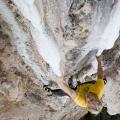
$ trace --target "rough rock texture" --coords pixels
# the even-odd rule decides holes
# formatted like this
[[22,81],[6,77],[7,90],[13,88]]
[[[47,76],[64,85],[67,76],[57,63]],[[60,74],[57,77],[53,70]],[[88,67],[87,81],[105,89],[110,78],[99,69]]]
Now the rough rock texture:
[[[25,63],[21,57],[18,53],[16,48],[10,43],[11,39],[9,35],[11,34],[9,30],[10,30],[6,23],[1,18],[0,21],[1,26],[0,31],[0,37],[1,35],[0,42],[1,42],[0,47],[0,116],[1,120],[21,120],[19,119],[25,120],[29,119],[30,120],[47,120],[47,119],[51,120],[56,119],[54,120],[65,119],[69,119],[70,116],[69,116],[71,112],[75,113],[70,115],[72,119],[77,119],[81,116],[83,116],[83,110],[81,110],[73,103],[68,99],[66,98],[61,98],[53,96],[47,96],[50,94],[47,94],[45,90],[44,92],[42,81],[41,83],[35,76],[32,69],[27,65]],[[80,114],[77,113],[82,113]]]
[[119,102],[120,98],[120,36],[115,43],[114,47],[110,50],[106,51],[104,51],[104,63],[106,71],[107,79],[108,83],[107,81],[106,87],[104,99],[105,104],[107,107],[109,114],[113,115],[120,112],[120,106]]
[[[54,68],[54,64],[56,65],[57,70],[61,72],[68,81],[68,78],[73,78],[74,84],[79,80],[82,82],[87,81],[92,79],[96,79],[96,71],[97,65],[95,60],[95,56],[99,50],[108,49],[110,46],[106,44],[103,44],[104,48],[98,47],[97,40],[98,40],[97,36],[102,34],[109,21],[112,9],[116,9],[112,5],[112,0],[102,0],[104,1],[95,0],[30,0],[30,3],[26,0],[22,0],[18,2],[18,0],[0,0],[0,119],[3,120],[69,120],[77,120],[84,115],[86,111],[77,106],[67,97],[61,97],[51,96],[42,88],[43,84],[48,84],[52,88],[58,87],[55,83],[47,80],[47,74],[52,70],[57,73]],[[120,113],[120,87],[119,89],[120,83],[120,36],[115,43],[114,47],[111,49],[103,52],[103,62],[106,75],[108,81],[106,87],[105,94],[103,98],[104,106],[106,106],[110,115]],[[39,44],[41,43],[41,39],[46,40],[48,38],[48,43],[53,40],[59,50],[60,61],[54,56],[47,56],[49,58],[54,58],[50,61],[45,57],[41,55],[43,55],[39,48]],[[34,14],[34,8],[36,8],[40,17],[35,16],[35,19],[32,18]],[[51,61],[56,58],[56,63]],[[45,45],[44,51],[48,50]],[[28,15],[27,11],[31,10]],[[37,19],[41,20],[38,23]],[[35,6],[32,8],[33,4]],[[23,6],[25,5],[29,7]]]

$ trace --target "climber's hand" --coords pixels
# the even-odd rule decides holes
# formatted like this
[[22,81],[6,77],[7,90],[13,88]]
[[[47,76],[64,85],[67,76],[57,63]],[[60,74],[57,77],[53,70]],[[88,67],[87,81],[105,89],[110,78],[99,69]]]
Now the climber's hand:
[[113,7],[116,2],[116,0],[112,0],[112,5]]
[[98,56],[96,56],[97,61],[100,62],[102,61],[102,55]]

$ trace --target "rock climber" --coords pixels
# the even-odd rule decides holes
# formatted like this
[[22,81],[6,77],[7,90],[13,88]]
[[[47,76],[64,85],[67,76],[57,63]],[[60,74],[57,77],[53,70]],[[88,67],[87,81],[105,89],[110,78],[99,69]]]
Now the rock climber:
[[87,82],[77,85],[76,89],[75,87],[74,89],[69,87],[69,85],[67,85],[64,81],[62,77],[61,77],[55,81],[57,82],[57,83],[60,88],[61,89],[55,89],[53,90],[49,88],[45,88],[47,89],[53,93],[54,95],[65,96],[67,95],[68,96],[79,106],[84,108],[91,113],[97,115],[101,111],[103,106],[102,105],[101,99],[104,93],[105,82],[104,77],[105,79],[104,74],[101,62],[101,56],[97,57],[96,58],[98,63],[97,76],[97,81],[95,82]]

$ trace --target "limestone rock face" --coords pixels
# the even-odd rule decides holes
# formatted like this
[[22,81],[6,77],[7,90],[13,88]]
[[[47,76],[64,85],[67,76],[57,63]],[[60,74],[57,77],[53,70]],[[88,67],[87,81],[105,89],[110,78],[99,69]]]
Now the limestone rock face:
[[85,110],[75,105],[69,97],[62,97],[52,96],[43,89],[43,85],[45,84],[52,88],[59,88],[54,81],[48,79],[48,75],[52,70],[54,78],[55,74],[59,76],[63,75],[67,83],[70,77],[73,79],[73,85],[75,85],[77,81],[85,82],[91,80],[96,80],[97,65],[95,57],[103,52],[103,63],[107,81],[103,102],[104,106],[108,108],[108,113],[112,115],[115,114],[120,113],[120,65],[120,39],[119,35],[120,25],[120,1],[116,0],[114,4],[112,0],[102,0],[104,1],[96,0],[0,0],[0,116],[1,120],[64,120],[78,120],[87,113]]

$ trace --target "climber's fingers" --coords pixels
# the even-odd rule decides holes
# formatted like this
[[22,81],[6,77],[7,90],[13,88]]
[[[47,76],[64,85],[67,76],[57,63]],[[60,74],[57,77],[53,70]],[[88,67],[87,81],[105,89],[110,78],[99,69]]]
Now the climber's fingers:
[[115,5],[116,1],[117,0],[112,0],[112,9],[114,5]]
[[112,0],[112,4],[115,4],[116,0]]

